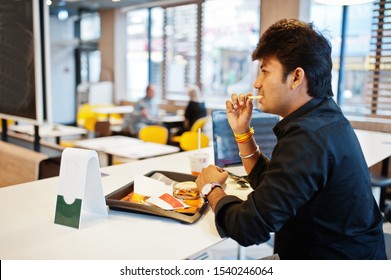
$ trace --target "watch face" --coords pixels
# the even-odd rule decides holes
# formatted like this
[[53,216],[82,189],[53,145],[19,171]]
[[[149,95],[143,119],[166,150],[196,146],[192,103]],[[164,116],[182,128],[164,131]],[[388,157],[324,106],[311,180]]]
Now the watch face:
[[209,194],[211,190],[212,186],[210,183],[208,184],[207,184],[203,187],[202,192],[203,195],[205,196]]

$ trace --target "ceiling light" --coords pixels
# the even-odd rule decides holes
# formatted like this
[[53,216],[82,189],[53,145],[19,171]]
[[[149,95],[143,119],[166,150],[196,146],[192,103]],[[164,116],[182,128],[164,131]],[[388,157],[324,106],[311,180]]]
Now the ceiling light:
[[339,6],[348,5],[356,5],[368,3],[376,1],[374,0],[315,0],[315,2],[317,2],[321,4],[330,5],[341,5]]
[[61,9],[58,13],[58,15],[57,16],[60,21],[63,21],[67,20],[69,15],[67,10],[65,9]]

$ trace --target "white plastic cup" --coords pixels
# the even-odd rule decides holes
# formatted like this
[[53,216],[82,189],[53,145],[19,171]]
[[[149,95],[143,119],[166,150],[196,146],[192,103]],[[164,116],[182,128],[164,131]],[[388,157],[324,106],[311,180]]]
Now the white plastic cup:
[[190,164],[191,174],[195,176],[198,176],[202,170],[202,168],[204,168],[208,166],[209,164],[209,154],[205,153],[195,153],[190,155],[189,154]]

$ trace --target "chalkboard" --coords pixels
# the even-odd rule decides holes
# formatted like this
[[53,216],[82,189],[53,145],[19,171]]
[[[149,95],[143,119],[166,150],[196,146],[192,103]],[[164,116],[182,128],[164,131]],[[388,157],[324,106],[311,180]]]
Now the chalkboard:
[[26,121],[36,124],[40,124],[49,120],[48,104],[50,87],[48,86],[49,80],[47,76],[48,72],[48,58],[45,54],[50,52],[44,48],[47,46],[46,26],[48,9],[44,0],[8,0],[6,1],[0,1],[0,118]]

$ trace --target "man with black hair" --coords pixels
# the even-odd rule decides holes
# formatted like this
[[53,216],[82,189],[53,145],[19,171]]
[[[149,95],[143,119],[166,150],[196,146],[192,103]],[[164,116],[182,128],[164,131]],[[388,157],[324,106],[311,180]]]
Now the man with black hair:
[[313,25],[297,20],[283,20],[275,23],[263,34],[251,58],[260,62],[259,75],[253,86],[258,90],[257,101],[264,112],[280,115],[283,119],[273,128],[278,140],[270,159],[263,155],[253,137],[254,131],[250,126],[254,97],[250,94],[234,94],[226,102],[227,117],[236,139],[244,166],[253,190],[245,201],[226,194],[220,186],[226,181],[228,174],[217,166],[210,165],[202,171],[196,181],[198,187],[215,212],[215,221],[219,234],[224,237],[230,237],[245,246],[266,242],[275,231],[275,253],[282,259],[386,259],[381,213],[372,194],[368,168],[355,132],[332,97],[331,78],[332,64],[330,43]]

